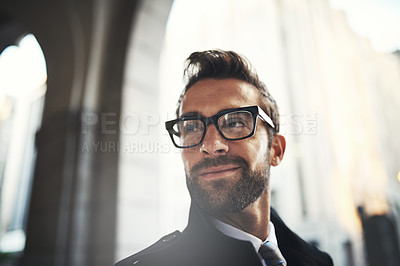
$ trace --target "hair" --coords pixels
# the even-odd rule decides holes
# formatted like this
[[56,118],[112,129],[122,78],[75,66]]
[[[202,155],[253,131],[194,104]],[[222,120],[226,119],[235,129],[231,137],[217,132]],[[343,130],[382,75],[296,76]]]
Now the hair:
[[266,86],[260,79],[248,60],[244,57],[232,51],[214,50],[209,50],[201,52],[194,52],[185,60],[184,78],[187,77],[187,83],[180,96],[176,113],[177,117],[179,117],[179,111],[183,98],[188,90],[196,83],[201,80],[208,79],[227,79],[232,78],[247,82],[259,90],[261,96],[262,106],[259,106],[270,116],[275,126],[275,130],[268,126],[268,134],[272,137],[274,133],[279,132],[279,114],[276,102],[268,91]]

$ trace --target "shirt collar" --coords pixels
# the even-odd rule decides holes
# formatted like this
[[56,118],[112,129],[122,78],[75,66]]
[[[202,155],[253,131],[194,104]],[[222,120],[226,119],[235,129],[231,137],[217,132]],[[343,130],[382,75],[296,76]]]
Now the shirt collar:
[[222,233],[230,237],[241,240],[248,241],[252,243],[256,251],[258,251],[262,244],[269,241],[274,243],[274,244],[278,246],[278,244],[273,223],[269,220],[269,235],[264,241],[256,237],[255,236],[244,231],[232,226],[217,219],[210,217],[210,219],[213,225]]

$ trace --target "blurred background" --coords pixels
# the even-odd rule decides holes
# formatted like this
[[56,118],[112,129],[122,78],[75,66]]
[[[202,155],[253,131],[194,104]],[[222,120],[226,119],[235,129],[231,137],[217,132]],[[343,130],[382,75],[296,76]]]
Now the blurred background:
[[305,239],[331,255],[336,265],[400,265],[400,139],[397,135],[400,129],[400,3],[394,0],[342,0],[202,0],[69,0],[3,0],[0,6],[0,265],[109,265],[148,246],[166,234],[185,227],[190,203],[179,151],[173,147],[164,128],[164,122],[175,117],[176,102],[184,85],[182,78],[184,62],[191,52],[217,48],[236,51],[248,58],[279,104],[282,133],[287,138],[287,150],[281,166],[271,169],[272,203],[289,226]]

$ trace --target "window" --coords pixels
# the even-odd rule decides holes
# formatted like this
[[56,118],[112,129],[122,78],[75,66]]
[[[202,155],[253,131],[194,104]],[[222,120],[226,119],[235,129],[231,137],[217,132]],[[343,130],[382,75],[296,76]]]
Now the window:
[[25,229],[36,154],[35,145],[35,134],[40,126],[47,78],[45,62],[41,48],[33,35],[29,34],[22,38],[18,46],[8,46],[0,55],[0,248],[1,258],[6,258],[5,254],[17,254],[23,250],[25,245]]

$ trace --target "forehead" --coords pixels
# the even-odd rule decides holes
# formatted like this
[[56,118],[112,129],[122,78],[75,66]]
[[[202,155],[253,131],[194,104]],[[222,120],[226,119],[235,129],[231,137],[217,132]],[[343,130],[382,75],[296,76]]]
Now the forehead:
[[205,79],[194,84],[187,92],[182,101],[180,109],[180,115],[190,112],[197,112],[207,116],[211,116],[220,111],[226,109],[255,105],[259,105],[261,100],[260,93],[257,88],[247,82],[235,79]]

